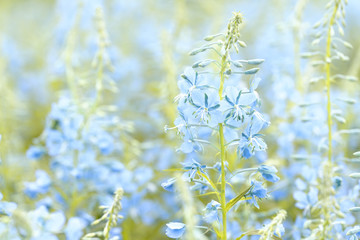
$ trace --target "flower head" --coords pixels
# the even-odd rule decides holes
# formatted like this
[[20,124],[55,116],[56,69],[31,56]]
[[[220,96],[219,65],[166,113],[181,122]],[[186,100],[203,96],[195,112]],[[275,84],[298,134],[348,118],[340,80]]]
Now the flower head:
[[265,180],[272,182],[277,182],[280,178],[275,174],[278,172],[276,168],[274,166],[270,166],[262,165],[258,168],[258,170],[261,174]]
[[264,188],[261,182],[256,181],[252,181],[252,185],[253,185],[249,192],[248,191],[247,196],[251,197],[251,199],[247,200],[248,203],[253,204],[254,204],[255,207],[259,208],[259,206],[256,200],[256,198],[260,198],[258,199],[264,198],[267,196],[267,192],[266,188]]

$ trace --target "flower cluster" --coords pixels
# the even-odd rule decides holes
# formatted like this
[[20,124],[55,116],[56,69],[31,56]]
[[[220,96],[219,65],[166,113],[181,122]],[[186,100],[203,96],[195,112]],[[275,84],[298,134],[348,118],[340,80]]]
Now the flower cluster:
[[[189,155],[199,152],[205,152],[205,145],[212,146],[220,151],[220,162],[209,168],[206,164],[201,164],[194,159],[184,164],[184,178],[196,184],[192,186],[193,191],[200,190],[201,194],[212,192],[218,196],[217,201],[213,200],[206,205],[204,212],[204,221],[212,226],[219,237],[226,240],[227,230],[227,213],[239,202],[245,200],[259,208],[257,200],[267,197],[267,192],[262,183],[252,178],[259,172],[262,178],[270,182],[277,182],[280,178],[275,175],[277,171],[275,167],[262,165],[258,168],[251,168],[244,171],[252,171],[249,182],[249,187],[239,195],[235,192],[235,197],[228,202],[226,196],[226,184],[231,184],[233,178],[243,171],[235,172],[232,177],[231,171],[237,170],[227,166],[226,156],[227,152],[235,151],[239,160],[243,161],[252,157],[258,152],[266,151],[267,147],[260,132],[270,124],[260,111],[260,98],[257,89],[261,79],[255,76],[259,69],[253,67],[265,62],[261,59],[245,60],[235,60],[230,57],[231,50],[247,46],[240,38],[239,28],[242,22],[242,15],[234,12],[234,17],[230,20],[227,33],[210,36],[205,38],[209,43],[190,52],[190,55],[195,55],[208,50],[212,50],[219,55],[219,61],[215,59],[200,60],[191,67],[186,68],[178,83],[180,93],[177,97],[179,117],[175,121],[175,127],[184,141],[178,150]],[[183,223],[168,223],[167,236],[174,238],[178,238],[185,232]],[[211,181],[213,174],[209,173],[210,168],[218,171],[221,186],[221,190],[217,188],[218,183]],[[173,191],[174,179],[171,179],[161,185],[167,190]],[[206,67],[210,71],[203,71]],[[213,140],[215,135],[218,140]],[[245,66],[251,67],[246,70]],[[216,157],[212,162],[217,161]],[[219,39],[223,36],[223,40]]]

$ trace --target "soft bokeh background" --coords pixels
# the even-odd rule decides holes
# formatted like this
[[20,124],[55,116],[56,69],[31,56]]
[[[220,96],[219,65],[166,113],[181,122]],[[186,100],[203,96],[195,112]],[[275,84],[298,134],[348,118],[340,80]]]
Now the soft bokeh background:
[[[314,32],[311,27],[324,13],[326,1],[307,1],[301,17],[295,13],[297,1],[287,0],[260,0],[256,1],[238,0],[137,0],[133,1],[111,0],[102,1],[42,0],[0,0],[0,132],[2,139],[0,146],[1,166],[0,189],[6,201],[15,201],[24,212],[34,209],[38,200],[31,199],[24,192],[24,182],[35,180],[35,170],[44,168],[51,175],[47,161],[35,162],[26,158],[26,151],[42,133],[52,104],[69,90],[68,78],[77,83],[81,93],[87,98],[92,98],[94,85],[93,73],[89,70],[98,47],[97,42],[95,14],[96,7],[102,7],[111,44],[108,50],[114,71],[108,73],[118,90],[115,94],[107,90],[103,101],[119,108],[112,113],[125,122],[130,122],[129,129],[134,142],[123,146],[122,153],[114,157],[135,173],[138,166],[143,165],[152,172],[141,188],[142,195],[136,200],[127,195],[124,204],[127,214],[123,224],[125,230],[124,239],[165,239],[164,224],[180,214],[179,205],[159,184],[174,173],[163,170],[175,167],[186,157],[176,151],[181,141],[174,132],[164,133],[164,125],[172,126],[177,114],[173,98],[178,94],[177,81],[184,68],[196,61],[199,57],[189,57],[189,51],[202,45],[202,37],[223,31],[233,11],[242,11],[245,21],[242,36],[248,46],[239,54],[245,59],[262,58],[266,60],[258,75],[263,79],[259,91],[262,98],[262,111],[273,124],[265,132],[265,139],[268,144],[267,156],[257,156],[261,159],[265,157],[280,170],[283,179],[274,190],[274,197],[263,203],[265,211],[283,208],[288,211],[290,225],[299,213],[288,189],[292,181],[281,168],[287,169],[294,161],[292,156],[302,151],[303,145],[289,129],[297,116],[290,111],[295,103],[294,88],[304,93],[314,90],[321,91],[321,86],[307,87],[301,82],[309,82],[314,72],[305,59],[300,61],[299,54],[311,48],[311,38]],[[350,61],[336,65],[335,72],[359,77],[360,59],[360,1],[349,0],[346,17],[345,39],[355,47],[351,50],[344,50],[350,57]],[[348,127],[360,126],[360,106],[357,102],[347,113]],[[349,157],[359,147],[360,139],[349,137],[344,144],[344,157]],[[358,100],[360,96],[359,85],[341,84],[334,85],[334,89],[342,89]],[[97,204],[93,204],[93,217],[98,216]],[[66,209],[62,209],[67,217],[71,217]],[[140,170],[139,177],[145,174]],[[73,73],[68,72],[70,65]]]

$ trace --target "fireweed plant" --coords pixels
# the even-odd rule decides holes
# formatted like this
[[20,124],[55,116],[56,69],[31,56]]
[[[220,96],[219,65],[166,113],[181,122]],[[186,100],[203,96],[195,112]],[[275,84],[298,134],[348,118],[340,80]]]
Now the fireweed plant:
[[[178,83],[180,93],[177,97],[179,116],[175,121],[175,127],[184,140],[178,151],[191,155],[194,152],[208,151],[206,147],[214,147],[218,152],[209,163],[201,163],[192,158],[183,164],[183,178],[191,183],[191,189],[198,192],[203,196],[215,196],[206,206],[203,212],[203,222],[206,226],[199,227],[204,229],[204,233],[212,231],[218,239],[228,239],[228,214],[238,208],[241,202],[246,202],[259,208],[258,200],[266,198],[268,194],[264,181],[277,182],[279,178],[275,167],[263,165],[256,167],[240,169],[232,169],[228,161],[229,155],[235,152],[239,161],[246,161],[260,151],[266,151],[267,146],[259,132],[270,124],[260,111],[260,98],[256,90],[260,81],[255,75],[260,69],[256,67],[265,61],[261,59],[243,60],[233,59],[234,51],[239,52],[240,48],[246,47],[246,43],[241,40],[240,32],[244,20],[240,13],[235,13],[229,22],[226,32],[206,37],[207,44],[190,52],[192,56],[209,51],[213,52],[217,58],[211,59],[199,60],[190,67],[186,68]],[[181,238],[188,228],[182,222],[171,222],[167,224],[166,235],[171,238]],[[241,190],[237,188],[232,189],[234,195],[231,199],[227,198],[227,186],[231,187],[237,177],[250,173],[248,178],[243,179]],[[165,190],[173,191],[175,182],[183,179],[170,179],[162,184]],[[246,232],[242,235],[262,235],[262,230]],[[281,238],[282,231],[270,232]],[[248,87],[246,81],[250,79]]]
[[[26,233],[31,236],[45,239],[45,234],[52,233],[51,239],[57,239],[56,234],[63,232],[67,239],[80,239],[83,235],[83,231],[93,220],[91,213],[97,204],[107,204],[113,192],[123,184],[128,192],[135,191],[138,181],[134,180],[135,176],[121,163],[116,161],[114,157],[118,155],[122,156],[123,146],[129,146],[127,141],[120,141],[120,139],[131,139],[129,132],[132,125],[112,114],[116,107],[105,104],[104,95],[110,91],[116,91],[115,84],[108,74],[112,67],[108,53],[109,41],[101,8],[96,8],[93,15],[97,32],[98,46],[92,65],[91,76],[87,80],[94,83],[95,92],[90,92],[77,81],[78,76],[71,57],[72,45],[76,39],[74,30],[70,30],[64,55],[66,70],[66,77],[70,93],[66,92],[61,96],[58,102],[53,104],[50,112],[46,120],[46,126],[40,137],[34,140],[34,144],[27,151],[28,158],[39,162],[44,169],[36,171],[36,182],[25,182],[25,194],[30,198],[38,201],[38,207],[35,211],[37,215],[51,215],[50,211],[63,206],[56,214],[61,217],[55,228],[43,229],[37,233]],[[123,195],[123,189],[117,190],[113,205],[107,209],[103,217],[94,223],[107,219],[107,223],[102,235],[98,233],[93,236],[104,239],[113,239],[113,237],[122,235],[119,230],[112,229],[117,225],[118,219],[117,215],[121,208],[120,201]],[[74,29],[78,26],[81,12],[79,12],[75,21]],[[49,167],[41,163],[49,159]],[[142,172],[143,177],[147,176]]]
[[301,107],[305,109],[307,122],[311,122],[314,136],[313,144],[318,149],[318,153],[313,152],[306,158],[311,159],[311,167],[317,166],[315,170],[305,166],[309,171],[303,173],[301,178],[295,180],[298,190],[294,192],[297,207],[304,210],[304,219],[298,223],[300,227],[309,230],[302,233],[302,237],[306,239],[345,239],[347,234],[352,239],[357,239],[358,226],[345,232],[345,228],[354,221],[351,211],[356,212],[356,208],[348,209],[354,204],[348,201],[351,193],[346,194],[349,184],[347,183],[348,177],[341,177],[347,170],[341,150],[341,144],[344,140],[343,135],[358,134],[358,129],[342,129],[346,119],[342,110],[348,105],[352,105],[356,102],[340,91],[334,91],[332,85],[342,81],[354,81],[355,77],[331,73],[338,61],[348,61],[349,57],[341,52],[343,48],[352,48],[351,44],[343,40],[345,23],[345,6],[348,1],[332,0],[327,5],[327,11],[323,18],[314,25],[316,32],[312,45],[317,46],[324,42],[324,50],[319,49],[301,54],[306,58],[313,58],[312,65],[319,69],[318,75],[309,81],[313,88],[325,88],[325,96],[316,92],[311,92],[304,97],[305,102]]

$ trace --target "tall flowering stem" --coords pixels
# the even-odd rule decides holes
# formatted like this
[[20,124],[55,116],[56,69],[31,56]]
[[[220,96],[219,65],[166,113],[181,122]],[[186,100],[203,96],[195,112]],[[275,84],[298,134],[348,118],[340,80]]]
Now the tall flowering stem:
[[[340,123],[344,123],[345,119],[341,115],[336,108],[336,104],[332,105],[334,99],[332,99],[331,86],[332,81],[337,80],[337,75],[332,75],[331,67],[336,65],[335,60],[346,61],[350,59],[340,51],[335,42],[340,43],[347,48],[351,48],[351,44],[334,35],[338,32],[342,37],[344,33],[343,27],[345,27],[345,10],[346,0],[330,0],[327,6],[327,11],[323,18],[314,25],[314,28],[318,30],[312,43],[314,45],[318,45],[323,39],[325,44],[324,52],[312,52],[304,54],[305,57],[315,57],[316,61],[313,62],[313,66],[322,66],[320,73],[323,73],[324,84],[326,88],[326,102],[324,105],[324,115],[326,115],[326,121],[325,125],[328,131],[327,136],[322,138],[324,143],[327,139],[328,145],[319,145],[320,149],[324,149],[327,154],[327,159],[322,162],[322,168],[317,180],[319,184],[318,190],[310,189],[309,196],[318,203],[311,206],[311,220],[307,220],[313,225],[307,224],[311,231],[311,238],[322,239],[326,239],[333,238],[334,232],[337,231],[334,226],[337,221],[346,217],[341,210],[341,204],[336,195],[342,181],[339,176],[337,161],[339,155],[333,155],[334,151],[333,141],[337,138],[333,138],[339,131],[334,134],[332,130],[333,125],[332,116]],[[344,76],[340,75],[340,79],[350,79],[349,76]],[[302,196],[295,194],[297,199],[300,200]],[[337,236],[333,239],[339,239]],[[338,97],[335,99],[343,99]],[[337,31],[334,30],[337,26]]]
[[332,158],[332,128],[331,107],[331,52],[332,34],[332,30],[334,23],[335,25],[336,16],[341,0],[335,0],[335,4],[334,7],[329,23],[327,33],[326,47],[325,60],[326,85],[327,93],[327,113],[328,135],[328,161],[331,162]]
[[[242,15],[239,13],[234,13],[234,17],[230,21],[228,25],[228,31],[226,36],[224,48],[225,52],[221,60],[220,81],[219,94],[220,100],[223,100],[223,93],[225,78],[225,72],[228,66],[228,62],[229,52],[233,44],[236,44],[240,36],[239,31],[240,31],[239,27],[242,22]],[[224,130],[223,123],[219,123],[219,137],[221,157],[221,189],[220,196],[222,215],[222,239],[227,239],[227,224],[226,197],[226,193],[225,195],[226,190],[225,167],[226,158],[225,145]]]
[[[238,53],[239,47],[246,47],[245,43],[240,40],[241,25],[243,21],[241,13],[234,13],[227,27],[227,32],[209,36],[204,39],[208,43],[191,51],[189,55],[195,55],[209,50],[215,52],[218,58],[201,60],[193,64],[191,68],[186,68],[178,83],[180,94],[175,98],[178,102],[179,117],[175,121],[175,127],[182,136],[184,141],[179,150],[186,154],[200,151],[204,148],[204,144],[214,147],[220,155],[220,161],[211,167],[192,159],[183,164],[185,172],[184,178],[193,184],[191,188],[203,195],[216,195],[216,200],[211,200],[203,211],[205,222],[210,225],[204,228],[215,233],[218,238],[224,240],[235,234],[227,229],[229,211],[244,200],[258,208],[257,199],[267,197],[267,191],[257,179],[275,182],[279,179],[275,174],[277,170],[273,167],[264,166],[257,168],[242,169],[233,172],[227,164],[226,153],[231,150],[236,150],[239,159],[249,159],[258,151],[265,151],[267,147],[259,132],[270,124],[259,111],[260,99],[256,90],[261,79],[254,76],[260,68],[246,68],[263,63],[264,59],[240,60],[232,59],[230,53],[234,48]],[[231,178],[237,174],[245,174],[249,172],[253,172],[248,179],[247,187],[240,193],[236,191],[233,193],[235,197],[227,202],[226,195],[226,184],[232,185]],[[178,222],[172,222],[167,225],[166,233],[169,238],[180,238],[185,232],[185,224]],[[250,77],[250,87],[246,88],[231,76],[245,75]],[[172,191],[174,180],[173,178],[162,184],[165,190]],[[213,175],[206,171],[215,171],[218,176],[218,182],[211,179]],[[199,71],[210,66],[216,66],[218,70],[208,69],[210,71]],[[201,132],[214,133],[208,135]],[[211,136],[217,136],[214,140]],[[227,173],[233,176],[227,177]],[[219,183],[220,187],[215,184]]]

